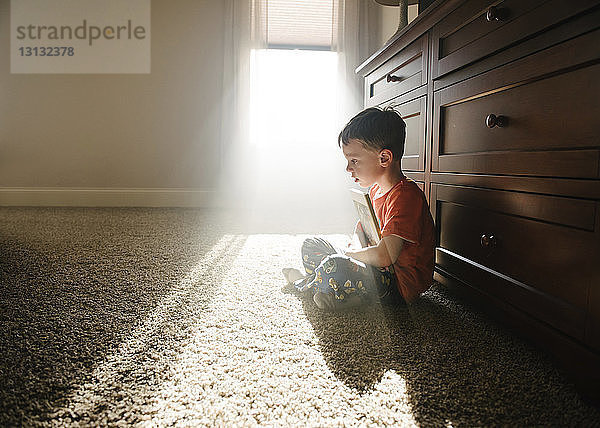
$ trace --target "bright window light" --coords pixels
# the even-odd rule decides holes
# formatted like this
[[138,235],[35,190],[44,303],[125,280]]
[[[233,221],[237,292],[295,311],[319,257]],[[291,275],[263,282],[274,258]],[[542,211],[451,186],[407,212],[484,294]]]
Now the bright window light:
[[335,136],[337,53],[328,51],[286,50],[278,49],[253,50],[252,66],[251,115],[251,142],[261,148],[290,148],[300,146],[319,146],[323,144],[330,144]]
[[349,200],[344,158],[337,144],[337,136],[341,127],[337,120],[337,53],[328,51],[267,49],[252,51],[250,117],[250,155],[246,160],[250,165],[251,173],[246,176],[246,185],[253,189],[250,193],[253,219],[266,225],[261,230],[274,230],[275,222],[285,222],[280,230],[300,229],[304,231],[325,230],[329,233],[351,231],[352,211],[348,209]]

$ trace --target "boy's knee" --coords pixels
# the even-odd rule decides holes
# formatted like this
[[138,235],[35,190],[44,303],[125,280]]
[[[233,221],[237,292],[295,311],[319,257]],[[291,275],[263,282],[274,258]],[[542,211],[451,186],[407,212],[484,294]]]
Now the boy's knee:
[[301,249],[302,254],[328,255],[337,253],[335,249],[327,240],[321,238],[315,237],[306,238],[303,243]]
[[301,249],[302,261],[306,271],[308,274],[312,274],[316,268],[328,255],[335,254],[336,252],[335,248],[328,242],[322,238],[312,237],[304,240]]

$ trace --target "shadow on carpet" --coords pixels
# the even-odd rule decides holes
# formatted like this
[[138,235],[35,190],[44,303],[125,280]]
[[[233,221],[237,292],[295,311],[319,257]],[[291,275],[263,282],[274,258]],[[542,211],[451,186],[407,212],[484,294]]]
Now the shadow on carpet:
[[309,296],[300,296],[305,313],[319,339],[319,346],[328,366],[337,378],[361,394],[370,392],[388,370],[392,370],[406,380],[408,396],[415,420],[421,426],[550,426],[600,426],[600,413],[582,401],[571,384],[567,382],[547,358],[534,348],[514,337],[492,322],[474,313],[440,284],[436,284],[415,303],[403,306],[387,306],[376,303],[366,307],[337,312],[325,312],[318,309]]

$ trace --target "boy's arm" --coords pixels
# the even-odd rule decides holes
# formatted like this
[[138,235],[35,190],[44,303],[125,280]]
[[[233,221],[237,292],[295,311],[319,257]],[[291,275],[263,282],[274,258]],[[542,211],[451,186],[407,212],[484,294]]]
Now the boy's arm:
[[382,239],[378,245],[369,247],[354,251],[347,251],[346,255],[367,264],[379,267],[384,267],[392,265],[398,258],[403,246],[404,240],[398,236],[393,235],[389,235],[382,238]]

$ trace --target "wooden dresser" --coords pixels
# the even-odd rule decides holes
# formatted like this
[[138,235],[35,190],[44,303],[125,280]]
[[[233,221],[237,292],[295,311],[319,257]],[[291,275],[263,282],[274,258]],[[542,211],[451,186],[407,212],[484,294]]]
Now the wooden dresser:
[[405,174],[419,183],[427,194],[437,228],[436,279],[475,299],[481,307],[550,352],[586,392],[598,398],[600,391],[600,0],[451,0],[437,1],[356,70],[365,77],[365,106],[394,104],[407,123],[407,137],[403,167]]

